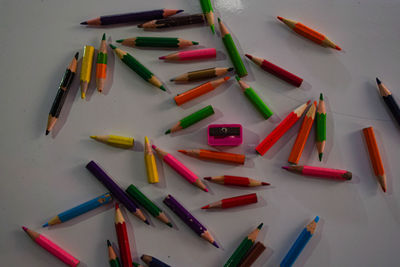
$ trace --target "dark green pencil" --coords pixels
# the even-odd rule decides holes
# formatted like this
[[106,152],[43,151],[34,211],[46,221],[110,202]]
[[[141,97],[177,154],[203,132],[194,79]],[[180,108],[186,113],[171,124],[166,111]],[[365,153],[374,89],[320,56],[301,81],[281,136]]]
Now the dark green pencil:
[[122,44],[123,45],[133,47],[155,47],[176,48],[181,48],[199,44],[198,42],[186,40],[180,38],[170,37],[134,37],[132,38],[122,39],[115,41]]

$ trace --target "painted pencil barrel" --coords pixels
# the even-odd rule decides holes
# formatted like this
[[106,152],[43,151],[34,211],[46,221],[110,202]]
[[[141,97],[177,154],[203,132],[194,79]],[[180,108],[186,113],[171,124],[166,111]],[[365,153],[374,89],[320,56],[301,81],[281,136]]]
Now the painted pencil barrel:
[[137,187],[132,184],[126,189],[126,193],[133,198],[149,212],[152,216],[156,217],[163,211],[158,207],[140,191]]
[[303,166],[302,174],[312,176],[319,177],[330,178],[342,180],[350,180],[352,176],[350,172],[346,170],[342,170],[326,168],[310,166]]
[[162,9],[158,9],[160,10],[155,10],[139,12],[122,14],[117,15],[103,16],[101,18],[101,24],[104,25],[117,24],[122,23],[126,23],[140,21],[145,21],[155,19],[159,19],[164,18],[164,10]]
[[251,267],[252,265],[263,252],[266,248],[264,244],[260,242],[257,242],[251,249],[240,264],[239,267]]
[[200,158],[202,158],[212,160],[223,161],[227,162],[240,164],[244,164],[245,160],[245,155],[241,154],[223,152],[206,150],[202,149],[200,151]]
[[107,53],[99,52],[97,57],[96,66],[96,78],[101,78],[105,79],[106,78],[107,62]]
[[138,27],[149,28],[167,28],[172,27],[189,25],[196,24],[200,24],[205,22],[205,18],[203,14],[195,14],[193,15],[184,16],[176,17],[171,17],[164,19],[150,21],[142,24],[143,25],[138,25]]
[[41,234],[40,237],[35,240],[38,244],[69,266],[76,266],[81,262],[56,244],[51,241]]
[[391,94],[387,96],[383,96],[383,99],[386,104],[390,110],[394,117],[400,126],[400,109],[397,103],[392,95]]
[[119,136],[115,135],[108,135],[106,136],[90,136],[91,138],[96,140],[107,144],[113,146],[121,148],[132,148],[134,145],[134,138],[130,137]]
[[83,56],[81,69],[80,78],[81,81],[89,83],[91,78],[91,73],[93,61],[94,51],[94,47],[92,46],[87,45],[85,46],[84,47],[84,51]]
[[149,70],[142,64],[132,56],[130,54],[126,54],[122,59],[123,62],[127,65],[141,77],[145,80],[148,81],[152,78],[154,74]]
[[197,175],[195,174],[179,161],[174,157],[170,154],[167,154],[163,159],[165,162],[179,174],[189,182],[192,183],[196,182],[197,179],[199,179]]
[[175,102],[178,106],[183,104],[191,100],[209,92],[215,89],[210,82],[208,82],[206,83],[194,88],[187,91],[174,97]]
[[254,242],[246,237],[240,244],[228,260],[224,265],[224,267],[234,267],[238,266],[240,262],[244,257],[245,255],[249,250],[253,244]]
[[179,59],[182,60],[193,60],[209,58],[215,58],[216,56],[216,49],[214,48],[207,48],[203,49],[193,50],[181,52],[179,54]]
[[322,34],[310,28],[299,22],[297,22],[295,28],[293,28],[294,31],[300,35],[301,35],[306,38],[307,38],[316,43],[321,45],[325,39],[326,37]]
[[321,142],[326,140],[326,114],[316,112],[316,141]]
[[252,193],[252,194],[243,195],[235,197],[224,199],[223,198],[221,208],[223,208],[223,209],[235,207],[245,205],[256,203],[258,201],[256,193]]
[[246,96],[250,101],[257,109],[262,115],[266,120],[274,114],[263,101],[251,87],[245,90],[244,93]]
[[204,108],[199,110],[180,120],[180,125],[183,129],[188,127],[210,116],[214,114],[214,111],[212,106],[210,105]]
[[145,157],[146,173],[147,173],[148,181],[150,183],[158,183],[159,181],[158,171],[157,168],[154,154],[147,154],[143,157]]
[[230,58],[235,69],[237,74],[241,77],[246,76],[248,73],[241,58],[239,53],[233,40],[231,34],[226,34],[222,39]]
[[246,187],[250,185],[250,181],[249,178],[245,177],[233,176],[228,175],[224,175],[224,184],[227,185],[233,185],[242,186],[246,186]]
[[297,76],[278,66],[264,59],[261,65],[261,68],[268,72],[285,81],[297,87],[300,87],[303,81],[303,79]]
[[370,158],[374,171],[375,175],[378,176],[383,176],[385,173],[378,146],[376,140],[374,132],[372,127],[367,127],[369,128],[364,128],[363,131],[365,138]]
[[196,71],[188,72],[188,79],[189,81],[196,80],[204,79],[208,78],[212,78],[217,77],[217,75],[215,69],[216,68],[208,68],[210,69],[205,69]]
[[202,9],[204,13],[210,13],[208,12],[213,11],[212,5],[210,0],[200,0],[200,4]]

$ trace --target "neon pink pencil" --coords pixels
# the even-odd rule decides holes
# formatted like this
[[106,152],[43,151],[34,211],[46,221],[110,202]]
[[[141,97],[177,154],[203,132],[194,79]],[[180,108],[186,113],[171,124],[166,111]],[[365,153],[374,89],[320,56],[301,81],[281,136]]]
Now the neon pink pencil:
[[179,174],[189,182],[194,185],[207,192],[209,191],[196,174],[195,174],[179,161],[174,157],[170,154],[162,150],[154,145],[152,145],[152,147],[157,153],[161,159],[165,162]]
[[288,170],[288,171],[300,174],[305,175],[324,178],[342,180],[351,180],[352,178],[352,173],[346,170],[342,170],[327,168],[308,166],[284,166],[281,168]]
[[159,59],[172,60],[180,61],[189,60],[193,60],[209,58],[215,58],[216,56],[216,49],[214,48],[205,48],[207,49],[203,49],[184,51],[175,53],[160,57],[159,58]]
[[58,258],[66,264],[73,267],[77,266],[80,262],[80,261],[67,252],[51,241],[44,236],[32,230],[31,230],[24,226],[22,226],[22,228],[31,238],[33,240],[42,247],[49,252]]

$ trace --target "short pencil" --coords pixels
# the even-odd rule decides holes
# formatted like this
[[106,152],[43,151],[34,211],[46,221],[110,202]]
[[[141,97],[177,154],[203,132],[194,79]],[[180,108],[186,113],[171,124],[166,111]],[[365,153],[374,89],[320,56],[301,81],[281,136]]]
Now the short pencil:
[[383,99],[386,104],[391,112],[393,116],[400,126],[400,109],[396,101],[387,87],[377,78],[376,77],[376,81],[378,86],[379,92]]
[[83,99],[85,99],[88,86],[91,80],[91,74],[93,62],[94,52],[94,48],[93,46],[86,45],[84,48],[83,58],[82,60],[80,77],[81,97]]
[[213,161],[232,163],[239,164],[244,164],[245,160],[245,155],[241,154],[222,152],[210,150],[202,149],[194,149],[192,150],[178,150],[178,152],[180,152],[186,155],[201,159],[203,159]]
[[336,180],[346,181],[352,179],[352,175],[351,171],[328,168],[309,166],[283,166],[282,168],[290,172],[292,172],[307,176],[310,176],[324,178]]
[[203,48],[205,49],[190,50],[173,53],[168,55],[159,57],[159,59],[169,61],[180,61],[197,60],[202,59],[215,58],[216,56],[216,49],[214,48]]
[[180,38],[166,37],[132,37],[134,38],[121,39],[116,41],[117,43],[121,43],[123,45],[131,47],[151,47],[172,48],[182,48],[194,45],[198,45],[198,42],[186,40]]
[[215,202],[212,203],[202,207],[202,209],[213,209],[218,208],[225,209],[240,206],[252,204],[258,202],[258,199],[256,193],[251,193],[253,194],[249,194],[228,198],[226,198],[219,201]]
[[176,124],[171,128],[166,131],[165,134],[173,133],[179,131],[188,127],[212,115],[215,113],[212,106],[210,105],[209,105],[187,116],[182,119]]
[[204,179],[218,184],[225,185],[230,185],[244,187],[248,187],[265,186],[270,185],[269,183],[256,180],[251,178],[245,177],[226,175],[221,176],[209,177],[204,177]]
[[97,57],[96,66],[96,80],[97,88],[98,92],[102,92],[105,84],[107,72],[107,53],[106,36],[104,32],[101,42],[99,50]]
[[316,145],[319,157],[319,160],[322,161],[323,153],[325,148],[326,140],[326,111],[325,104],[323,96],[321,92],[319,102],[316,115]]
[[145,160],[146,172],[149,184],[150,183],[158,183],[159,181],[159,176],[154,154],[152,150],[150,142],[147,136],[145,138],[144,158]]
[[195,14],[191,15],[183,16],[169,17],[164,19],[152,20],[144,23],[137,26],[138,28],[151,29],[157,29],[166,28],[196,24],[204,24],[205,20],[205,16],[202,14]]
[[252,265],[257,259],[264,251],[266,248],[264,244],[260,242],[257,242],[251,249],[247,254],[240,264],[239,267],[251,267]]

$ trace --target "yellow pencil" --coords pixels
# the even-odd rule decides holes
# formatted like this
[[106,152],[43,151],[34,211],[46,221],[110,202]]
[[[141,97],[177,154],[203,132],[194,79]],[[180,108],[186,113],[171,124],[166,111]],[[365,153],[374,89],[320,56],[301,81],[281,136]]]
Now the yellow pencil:
[[155,159],[155,157],[152,150],[151,145],[146,135],[145,140],[145,144],[144,155],[148,180],[149,183],[157,183],[159,182],[159,178],[156,164]]
[[84,50],[81,69],[80,77],[81,95],[81,99],[85,99],[87,89],[90,82],[91,76],[91,72],[93,63],[94,51],[94,47],[92,46],[86,45],[85,47],[84,45]]
[[90,138],[94,139],[101,142],[108,144],[112,146],[123,148],[130,148],[134,146],[134,138],[130,137],[126,137],[113,135],[106,135],[102,136],[90,136]]

